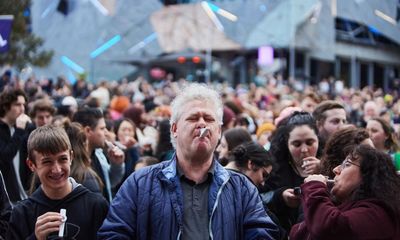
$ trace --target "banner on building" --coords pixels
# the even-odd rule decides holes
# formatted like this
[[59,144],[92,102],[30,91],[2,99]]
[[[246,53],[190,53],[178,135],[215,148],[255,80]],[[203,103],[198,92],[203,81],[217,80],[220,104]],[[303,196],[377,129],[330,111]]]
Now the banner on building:
[[10,40],[11,26],[12,28],[13,15],[0,15],[0,53],[4,53],[8,51],[9,50]]

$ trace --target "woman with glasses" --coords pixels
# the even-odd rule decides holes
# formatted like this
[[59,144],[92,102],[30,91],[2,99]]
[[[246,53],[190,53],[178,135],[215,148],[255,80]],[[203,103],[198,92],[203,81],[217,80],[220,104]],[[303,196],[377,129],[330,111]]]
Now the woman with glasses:
[[292,225],[302,220],[302,212],[300,208],[300,198],[294,193],[294,188],[300,186],[306,177],[310,174],[320,173],[320,160],[318,159],[320,151],[319,146],[318,130],[314,119],[310,113],[296,111],[288,117],[280,122],[271,140],[271,147],[270,151],[276,162],[277,167],[275,167],[270,179],[266,184],[265,192],[261,194],[263,201],[268,202],[268,206],[271,211],[275,213],[283,227],[289,232]]
[[335,239],[385,239],[389,240],[400,239],[400,176],[397,175],[390,156],[367,145],[363,144],[356,147],[352,153],[348,155],[341,165],[334,168],[335,182],[330,192],[327,189],[325,175],[311,175],[307,177],[301,187],[301,196],[305,218],[305,221],[293,226],[290,235],[290,239],[322,239],[326,240]]

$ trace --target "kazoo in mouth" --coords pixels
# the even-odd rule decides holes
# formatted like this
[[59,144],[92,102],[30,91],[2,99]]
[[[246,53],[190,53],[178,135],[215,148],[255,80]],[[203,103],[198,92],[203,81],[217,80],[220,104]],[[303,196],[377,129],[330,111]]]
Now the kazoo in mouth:
[[201,128],[200,131],[199,137],[202,138],[206,136],[210,130],[208,129],[210,128]]

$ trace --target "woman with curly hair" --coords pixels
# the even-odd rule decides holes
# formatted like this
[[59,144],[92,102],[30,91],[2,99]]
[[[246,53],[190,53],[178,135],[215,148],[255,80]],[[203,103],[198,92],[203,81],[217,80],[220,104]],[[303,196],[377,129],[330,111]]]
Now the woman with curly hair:
[[263,201],[268,202],[268,206],[273,213],[279,218],[279,221],[285,229],[289,232],[292,225],[301,220],[300,198],[294,193],[294,188],[300,186],[303,182],[304,178],[311,174],[320,173],[320,160],[318,159],[320,151],[317,125],[313,117],[310,113],[296,111],[280,122],[271,140],[271,147],[270,151],[275,160],[277,166],[270,179],[266,184],[266,192],[262,194]]
[[330,194],[327,188],[325,175],[311,175],[307,177],[301,187],[301,196],[305,219],[306,220],[292,227],[289,239],[322,239],[326,240],[335,239],[382,239],[391,240],[400,239],[400,178],[397,174],[389,155],[364,144],[356,147],[352,153],[348,155],[342,163],[333,170],[335,174],[335,182]]
[[332,179],[335,175],[332,170],[337,166],[340,165],[343,159],[357,146],[361,144],[367,144],[371,146],[374,146],[369,136],[368,131],[363,128],[359,128],[353,125],[345,125],[338,130],[329,137],[324,149],[322,157],[322,174]]

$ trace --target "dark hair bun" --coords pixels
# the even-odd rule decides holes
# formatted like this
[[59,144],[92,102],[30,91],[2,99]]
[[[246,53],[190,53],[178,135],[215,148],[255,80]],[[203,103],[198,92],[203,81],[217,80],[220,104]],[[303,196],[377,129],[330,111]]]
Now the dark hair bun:
[[242,146],[240,146],[236,147],[233,151],[233,155],[234,153],[235,157],[240,158],[244,158],[247,152],[246,148]]

